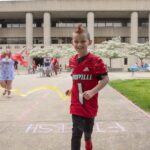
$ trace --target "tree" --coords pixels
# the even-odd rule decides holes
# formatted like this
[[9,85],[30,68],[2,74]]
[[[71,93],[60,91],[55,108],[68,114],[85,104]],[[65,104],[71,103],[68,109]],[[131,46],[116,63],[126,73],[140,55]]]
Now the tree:
[[63,47],[63,56],[67,58],[69,58],[74,55],[76,54],[76,52],[72,46],[70,45]]
[[60,51],[60,49],[56,46],[46,46],[48,47],[40,48],[36,47],[31,50],[30,49],[29,56],[32,57],[46,57],[46,56],[58,58],[62,57],[62,51]]
[[137,56],[139,58],[141,62],[141,65],[143,63],[143,59],[148,58],[146,59],[150,59],[150,44],[148,43],[140,44],[142,43],[137,43],[133,45],[129,45],[128,48],[128,54],[131,55]]
[[125,57],[126,55],[125,48],[126,44],[125,43],[121,43],[121,39],[117,37],[115,38],[111,39],[113,40],[105,41],[97,47],[94,51],[94,53],[103,57],[108,58],[109,58],[110,64],[110,69],[111,67],[112,59],[117,58]]

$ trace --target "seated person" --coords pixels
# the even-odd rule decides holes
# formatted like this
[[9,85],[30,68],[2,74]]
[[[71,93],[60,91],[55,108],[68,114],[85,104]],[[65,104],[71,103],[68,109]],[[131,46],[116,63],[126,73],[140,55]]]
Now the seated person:
[[44,58],[44,69],[43,67],[44,71],[44,74],[49,77],[50,75],[50,67],[51,61],[50,56],[49,58],[48,56]]

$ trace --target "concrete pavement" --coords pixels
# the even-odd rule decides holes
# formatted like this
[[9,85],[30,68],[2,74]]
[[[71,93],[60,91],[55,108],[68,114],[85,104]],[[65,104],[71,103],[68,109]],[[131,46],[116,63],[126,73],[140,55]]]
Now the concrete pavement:
[[[0,96],[0,150],[70,150],[71,128],[71,117],[69,114],[69,107],[70,101],[61,99],[58,94],[53,91],[47,90],[40,90],[42,91],[35,92],[25,97],[21,97],[17,95],[13,94],[11,98],[7,98],[3,96]],[[127,100],[127,99],[109,86],[106,86],[104,90],[102,90],[99,99],[99,111],[95,123],[93,136],[94,150],[150,150],[150,118],[147,114]],[[36,87],[39,87],[47,85],[57,86],[62,92],[71,87],[71,78],[69,73],[64,73],[48,78],[43,78],[39,77],[39,74],[31,75],[18,75],[14,81],[13,87],[20,90],[25,93]],[[110,79],[117,79],[121,75],[113,73],[110,73]],[[84,141],[82,141],[82,150],[84,150]],[[129,77],[124,75],[124,79]]]

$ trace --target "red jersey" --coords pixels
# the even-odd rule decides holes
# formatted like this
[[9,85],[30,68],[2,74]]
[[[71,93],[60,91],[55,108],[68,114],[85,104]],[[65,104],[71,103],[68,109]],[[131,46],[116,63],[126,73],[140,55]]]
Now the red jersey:
[[53,58],[52,62],[54,66],[55,65],[58,63],[58,59],[57,58]]
[[103,62],[101,58],[91,53],[88,53],[85,57],[84,55],[84,60],[81,62],[79,62],[78,55],[79,54],[77,54],[70,58],[69,62],[69,66],[72,70],[72,74],[71,74],[73,81],[71,98],[70,113],[73,114],[89,118],[91,117],[95,117],[97,113],[98,107],[98,93],[93,96],[90,100],[85,100],[82,95],[83,92],[89,90],[90,90],[95,87],[98,83],[99,80],[95,77],[100,74],[104,74],[108,72],[107,71],[106,67]]

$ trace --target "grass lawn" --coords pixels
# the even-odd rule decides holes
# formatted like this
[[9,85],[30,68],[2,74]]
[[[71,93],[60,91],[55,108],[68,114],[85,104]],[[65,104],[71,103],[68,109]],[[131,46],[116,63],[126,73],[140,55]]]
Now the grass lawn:
[[145,80],[139,79],[141,80],[136,79],[134,80],[120,80],[110,81],[110,85],[121,93],[129,99],[134,103],[140,107],[144,110],[148,112],[150,112],[150,80]]

